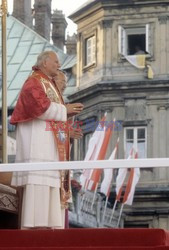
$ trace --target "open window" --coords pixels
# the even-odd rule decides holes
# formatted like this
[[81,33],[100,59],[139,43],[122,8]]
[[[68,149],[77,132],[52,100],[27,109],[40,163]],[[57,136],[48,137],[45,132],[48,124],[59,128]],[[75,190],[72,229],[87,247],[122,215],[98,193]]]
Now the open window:
[[120,25],[118,28],[119,42],[118,40],[119,54],[125,56],[140,54],[151,54],[151,30],[150,24],[145,24],[147,25],[139,26],[131,26],[125,27]]

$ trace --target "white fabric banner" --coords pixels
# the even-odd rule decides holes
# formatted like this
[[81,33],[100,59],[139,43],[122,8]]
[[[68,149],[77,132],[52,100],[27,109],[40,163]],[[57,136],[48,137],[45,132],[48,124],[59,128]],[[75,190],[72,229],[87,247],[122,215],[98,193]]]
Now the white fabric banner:
[[[127,174],[127,169],[125,168],[119,168],[118,174],[116,180],[116,194],[118,197],[119,193],[119,192],[123,185]],[[133,148],[132,148],[128,157],[128,160],[132,158],[133,158]]]
[[[84,161],[97,160],[97,158],[99,154],[104,138],[105,134],[105,128],[103,125],[103,123],[106,118],[106,114],[105,114],[101,121],[98,125],[95,131],[89,141],[88,149],[85,157]],[[89,180],[92,174],[93,170],[94,169],[87,169],[89,170],[84,170],[81,176],[80,177],[80,182],[82,186],[82,188],[85,188],[87,183],[87,180]]]
[[[113,169],[104,169],[104,178],[101,184],[100,192],[105,194],[107,197],[109,194],[110,188],[112,180],[113,174]],[[116,145],[110,157],[109,156],[109,160],[114,160],[116,158],[119,142],[119,137],[116,144]]]
[[125,56],[125,57],[129,63],[136,67],[136,68],[143,69],[145,68],[145,61],[146,55],[128,55],[130,56]]
[[134,173],[133,179],[132,181],[131,188],[126,201],[125,200],[124,204],[131,205],[132,205],[135,191],[135,189],[140,177],[140,170],[139,168],[135,168],[133,169]]

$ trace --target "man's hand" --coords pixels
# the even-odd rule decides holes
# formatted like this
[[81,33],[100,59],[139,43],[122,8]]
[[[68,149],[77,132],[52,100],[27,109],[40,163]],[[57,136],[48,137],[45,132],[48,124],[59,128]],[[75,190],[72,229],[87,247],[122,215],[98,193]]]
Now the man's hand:
[[70,138],[73,139],[79,139],[83,137],[83,134],[81,130],[78,129],[80,128],[75,128],[71,130],[70,131]]
[[67,113],[70,117],[71,116],[78,114],[83,110],[84,106],[83,104],[79,103],[76,103],[72,104],[67,104],[65,105],[67,109]]

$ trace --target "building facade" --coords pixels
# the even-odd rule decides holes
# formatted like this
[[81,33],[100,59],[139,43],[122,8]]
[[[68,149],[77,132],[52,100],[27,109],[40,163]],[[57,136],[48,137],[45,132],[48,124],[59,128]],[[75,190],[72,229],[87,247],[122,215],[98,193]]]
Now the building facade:
[[[169,117],[169,30],[169,0],[158,0],[148,1],[135,0],[131,1],[121,0],[122,1],[114,0],[91,0],[84,5],[69,17],[78,25],[77,44],[77,90],[75,94],[69,96],[70,102],[82,102],[85,107],[84,111],[79,117],[83,124],[84,137],[82,141],[74,145],[74,159],[83,160],[86,152],[89,139],[93,131],[93,126],[88,126],[90,118],[93,122],[100,120],[106,110],[108,114],[106,119],[111,122],[116,117],[117,125],[106,156],[109,157],[116,143],[118,136],[120,140],[117,159],[126,159],[133,144],[138,152],[139,158],[169,157],[169,133],[168,129]],[[134,202],[132,206],[125,206],[120,226],[123,227],[156,227],[169,229],[169,169],[160,168],[158,169],[141,169],[141,177],[137,186]],[[137,68],[131,64],[131,60],[137,60],[137,58],[146,59],[141,68]],[[110,197],[110,206],[113,205],[115,198],[115,183],[113,183],[112,191]],[[82,225],[86,219],[78,219],[79,208],[76,208],[77,218],[74,214],[73,221],[77,221]],[[96,227],[101,225],[97,217],[97,222],[92,224]],[[95,215],[102,209],[96,205]],[[148,76],[149,69],[152,69],[154,75]],[[98,195],[97,203],[100,204],[100,196]],[[92,216],[92,212],[88,212],[88,216]],[[106,225],[111,227],[111,222]],[[111,215],[108,209],[107,214]]]

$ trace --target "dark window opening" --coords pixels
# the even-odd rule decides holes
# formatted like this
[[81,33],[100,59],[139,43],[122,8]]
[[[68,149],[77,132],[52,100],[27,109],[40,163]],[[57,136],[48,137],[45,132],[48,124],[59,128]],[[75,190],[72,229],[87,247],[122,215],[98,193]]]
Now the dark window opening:
[[138,35],[128,35],[128,55],[141,54],[145,54],[146,52],[145,53],[146,38],[145,34],[138,34],[140,35],[136,34]]

